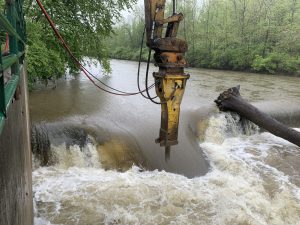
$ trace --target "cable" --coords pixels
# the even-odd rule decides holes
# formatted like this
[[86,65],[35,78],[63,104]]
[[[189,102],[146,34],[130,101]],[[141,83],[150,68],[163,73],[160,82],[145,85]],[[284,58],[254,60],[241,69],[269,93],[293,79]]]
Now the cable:
[[[103,85],[115,91],[125,94],[130,94],[134,95],[141,94],[145,92],[146,92],[146,88],[145,90],[139,90],[139,92],[132,93],[121,91],[117,89],[111,87],[103,82],[90,72],[84,68],[85,69],[87,73],[89,73],[92,77]],[[149,89],[152,89],[155,85],[155,83],[151,85],[147,88]]]
[[[149,50],[147,62],[147,67],[146,71],[145,84],[146,88],[148,86],[148,82],[149,68],[150,64],[151,52],[152,52],[151,47]],[[154,101],[154,98],[151,98],[150,94],[148,89],[146,89],[146,93],[148,97],[149,100],[155,104],[159,105],[166,104],[166,102],[158,102]],[[153,33],[154,24],[156,19],[157,11],[155,11],[155,13],[152,27],[152,31]]]
[[[147,64],[146,74],[145,81],[145,85],[146,87],[148,86],[148,82],[149,66],[150,65],[151,51],[153,50],[149,49]],[[146,92],[149,99],[149,100],[155,104],[156,104],[160,105],[165,103],[165,102],[163,103],[154,101],[153,98],[151,98],[148,88],[146,91]]]
[[[146,92],[149,100],[155,104],[162,105],[168,103],[166,102],[173,98],[175,93],[177,89],[177,85],[175,84],[174,90],[172,92],[170,96],[171,97],[165,100],[167,101],[163,102],[158,102],[154,101],[154,98],[151,98],[150,94],[148,89],[146,88]],[[147,87],[148,85],[149,66],[150,66],[151,51],[152,51],[150,47],[149,51],[147,63],[146,75],[145,82],[145,86]],[[176,0],[173,0],[173,14],[177,13],[176,12]],[[157,12],[155,11],[154,19],[153,22],[152,31],[153,33],[153,29],[156,18]],[[144,33],[143,34],[144,36]]]
[[176,13],[176,0],[173,0],[173,15],[177,14]]
[[[148,85],[148,79],[149,71],[150,61],[152,49],[150,47],[149,50],[147,62],[146,74],[145,79],[145,86],[147,87]],[[148,99],[155,104],[160,105],[165,103],[163,103],[154,101],[154,98],[151,98],[150,94],[148,89],[147,88],[146,92],[148,98],[146,99]],[[156,19],[157,11],[155,11],[155,13],[153,23],[151,27],[151,32],[155,31],[154,30],[154,24]]]
[[[167,102],[168,101],[173,98],[178,86],[177,86],[176,82],[175,85],[174,89],[170,95],[170,97],[164,102],[157,102],[153,100],[154,99],[150,97],[149,91],[147,88],[146,91],[149,101],[150,99],[154,104],[163,105],[161,104],[166,104]],[[148,83],[148,79],[149,69],[151,54],[151,49],[149,49],[148,59],[146,73],[145,84],[147,87]]]
[[[95,86],[101,90],[110,94],[121,96],[128,96],[137,95],[141,93],[145,92],[149,89],[154,87],[155,85],[156,84],[152,84],[149,88],[148,86],[145,90],[133,93],[124,92],[113,88],[107,85],[100,80],[88,71],[79,61],[74,55],[71,51],[70,47],[67,44],[57,29],[54,23],[45,9],[43,5],[40,0],[36,0],[36,1],[46,18],[55,34],[58,38],[62,44],[64,48],[70,56],[73,61],[75,65],[77,65],[80,69],[85,75],[93,84]],[[92,77],[98,81],[103,85],[115,91],[120,92],[118,93],[117,93],[107,90],[95,83],[95,81],[90,77]]]
[[142,36],[141,44],[140,49],[139,62],[138,66],[137,81],[138,90],[140,91],[142,96],[147,99],[149,100],[150,99],[154,99],[158,97],[159,96],[152,97],[150,98],[143,94],[142,90],[141,92],[140,83],[140,70],[142,58],[142,53],[144,41],[145,33],[146,29],[146,25],[145,24]]

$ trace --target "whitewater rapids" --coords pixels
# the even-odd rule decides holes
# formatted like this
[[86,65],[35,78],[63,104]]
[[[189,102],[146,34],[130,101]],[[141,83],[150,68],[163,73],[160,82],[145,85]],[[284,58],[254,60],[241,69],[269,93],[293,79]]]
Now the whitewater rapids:
[[203,136],[199,138],[199,144],[210,164],[210,170],[205,176],[197,177],[190,179],[184,176],[157,170],[149,171],[134,165],[124,173],[116,170],[105,170],[101,164],[101,147],[91,142],[82,149],[78,146],[72,146],[68,148],[64,145],[51,146],[57,161],[55,165],[44,167],[39,166],[37,160],[33,175],[33,184],[35,211],[35,225],[83,225],[118,224],[170,224],[233,225],[300,225],[300,148],[268,133],[259,133],[254,125],[240,127],[236,118],[229,114],[223,114],[211,115],[206,124],[206,128]]

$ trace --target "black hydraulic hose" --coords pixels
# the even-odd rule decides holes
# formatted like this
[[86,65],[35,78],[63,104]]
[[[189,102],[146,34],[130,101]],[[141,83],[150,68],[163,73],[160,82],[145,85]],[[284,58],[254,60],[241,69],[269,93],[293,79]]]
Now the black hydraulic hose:
[[[140,81],[140,70],[142,58],[142,53],[144,41],[145,34],[146,28],[146,26],[145,26],[143,31],[141,43],[140,50],[139,61],[138,68],[137,79],[137,83],[138,89],[142,96],[147,99],[154,99],[158,97],[159,96],[153,97],[150,98],[143,94],[142,90],[141,92]],[[153,85],[149,86],[152,88]]]
[[[151,54],[152,50],[150,48],[149,51],[147,63],[146,76],[145,81],[145,85],[147,88],[148,84],[148,78],[149,70],[150,62]],[[154,101],[151,97],[148,88],[146,91],[148,97],[151,101],[152,102],[155,104],[162,105],[160,104],[164,104],[159,102]]]
[[177,4],[176,0],[173,0],[173,15],[176,14],[176,4]]

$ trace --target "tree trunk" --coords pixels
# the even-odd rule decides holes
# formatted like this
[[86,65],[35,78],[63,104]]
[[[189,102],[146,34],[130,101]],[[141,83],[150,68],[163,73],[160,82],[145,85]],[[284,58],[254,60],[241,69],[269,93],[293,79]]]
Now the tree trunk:
[[215,102],[221,111],[233,111],[237,113],[243,117],[249,120],[273,134],[286,140],[300,147],[300,132],[288,127],[281,123],[276,120],[270,116],[260,111],[255,107],[244,100],[241,96],[239,91],[241,86],[237,86],[229,89],[221,94]]

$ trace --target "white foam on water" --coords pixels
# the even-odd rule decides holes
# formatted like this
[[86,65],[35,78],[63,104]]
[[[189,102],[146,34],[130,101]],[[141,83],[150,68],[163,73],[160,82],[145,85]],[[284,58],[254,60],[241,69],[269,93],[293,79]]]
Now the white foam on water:
[[51,222],[46,220],[42,218],[36,218],[35,216],[34,220],[34,224],[43,225],[51,225]]
[[99,168],[100,164],[99,155],[93,143],[88,143],[87,145],[82,148],[81,148],[77,145],[71,146],[67,149],[65,144],[63,144],[59,146],[51,146],[51,151],[54,156],[55,160],[57,163],[56,167],[67,169],[67,168],[76,166],[77,167],[90,167]]
[[[291,144],[268,133],[256,134],[251,136],[235,135],[229,138],[228,131],[228,117],[221,115],[211,117],[205,137],[205,142],[199,144],[211,163],[211,170],[206,176],[189,179],[183,176],[162,171],[149,171],[141,172],[140,168],[134,166],[129,171],[122,173],[115,171],[105,171],[100,164],[85,163],[86,158],[79,149],[73,149],[76,156],[63,152],[58,154],[61,160],[66,161],[50,167],[40,167],[33,172],[34,192],[34,199],[36,206],[35,225],[72,225],[123,224],[187,224],[232,225],[300,225],[300,192],[298,187],[290,181],[289,176],[283,172],[269,165],[265,161],[273,147],[279,148],[284,147],[292,152],[300,149]],[[96,155],[96,148],[91,145],[89,151]]]

